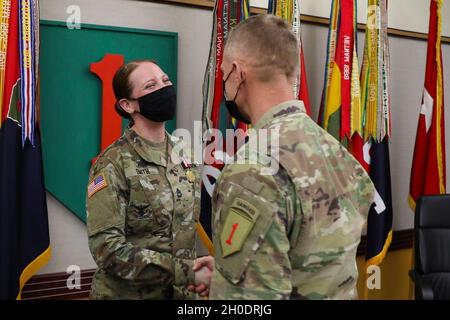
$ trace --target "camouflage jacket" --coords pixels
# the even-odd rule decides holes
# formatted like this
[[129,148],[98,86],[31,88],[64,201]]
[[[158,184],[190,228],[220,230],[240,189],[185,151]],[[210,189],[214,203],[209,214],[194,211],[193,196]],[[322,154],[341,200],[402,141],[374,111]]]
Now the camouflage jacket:
[[[193,294],[187,292],[185,285],[194,282],[193,261],[196,257],[195,242],[196,231],[195,225],[199,218],[200,202],[200,179],[198,167],[190,163],[187,151],[179,139],[166,134],[166,142],[157,145],[153,145],[136,134],[134,130],[128,129],[121,138],[106,149],[91,168],[87,196],[87,229],[90,249],[98,268],[93,278],[91,299],[185,299],[194,298]],[[173,158],[170,155],[175,147],[179,155]]]
[[[303,103],[299,101],[288,101],[269,110],[254,127],[259,140],[265,128],[270,131],[267,153],[256,151],[247,143],[237,152],[245,162],[226,165],[219,178],[213,196],[213,239],[216,263],[210,291],[210,299],[353,299],[357,297],[356,286],[357,279],[356,252],[373,198],[374,187],[369,177],[354,157],[336,140],[316,124],[305,112]],[[278,169],[269,174],[274,162]],[[257,161],[247,161],[255,156]]]

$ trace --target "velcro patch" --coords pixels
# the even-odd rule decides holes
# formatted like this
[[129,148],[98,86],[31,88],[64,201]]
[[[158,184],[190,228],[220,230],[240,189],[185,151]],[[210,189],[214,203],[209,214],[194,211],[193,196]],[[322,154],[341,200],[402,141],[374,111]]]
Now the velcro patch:
[[253,176],[249,176],[242,180],[242,187],[243,187],[251,191],[256,194],[259,194],[264,185],[254,177]]
[[90,198],[97,192],[108,186],[107,182],[103,174],[104,173],[102,173],[98,175],[89,183],[88,188],[88,198]]
[[226,218],[223,227],[220,237],[221,241],[222,257],[225,257],[240,251],[254,225],[259,214],[255,206],[244,200],[237,197],[233,202],[229,210]]

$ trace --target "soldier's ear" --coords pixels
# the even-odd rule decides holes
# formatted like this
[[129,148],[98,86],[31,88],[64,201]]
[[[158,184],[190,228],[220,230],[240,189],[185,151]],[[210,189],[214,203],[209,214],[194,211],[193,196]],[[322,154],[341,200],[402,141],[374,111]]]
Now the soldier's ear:
[[125,99],[122,99],[118,102],[121,108],[126,112],[130,114],[134,113],[136,110],[135,106],[127,99],[123,98]]
[[236,82],[239,83],[244,82],[244,81],[246,77],[246,69],[245,65],[237,61],[233,61],[233,66],[235,69],[236,70],[234,75],[236,78]]
[[241,79],[241,75],[242,69],[240,63],[237,61],[233,61],[232,64],[232,69],[230,70],[234,70],[233,74],[231,76],[235,78],[234,80],[238,83],[239,83]]

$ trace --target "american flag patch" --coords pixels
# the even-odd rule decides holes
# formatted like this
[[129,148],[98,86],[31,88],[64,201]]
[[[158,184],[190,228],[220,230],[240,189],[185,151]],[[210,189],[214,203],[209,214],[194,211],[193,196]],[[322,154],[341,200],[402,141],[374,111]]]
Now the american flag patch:
[[100,174],[91,181],[88,186],[88,198],[92,197],[96,192],[106,187],[107,187],[107,183],[105,178],[104,178],[103,174]]

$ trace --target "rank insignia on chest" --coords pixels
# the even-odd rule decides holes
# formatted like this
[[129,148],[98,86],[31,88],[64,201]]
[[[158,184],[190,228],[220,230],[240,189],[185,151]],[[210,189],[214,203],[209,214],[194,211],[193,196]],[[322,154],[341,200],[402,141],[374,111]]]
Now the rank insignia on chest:
[[196,178],[195,179],[195,174],[190,170],[189,169],[186,173],[186,176],[189,182],[193,183],[194,182]]

